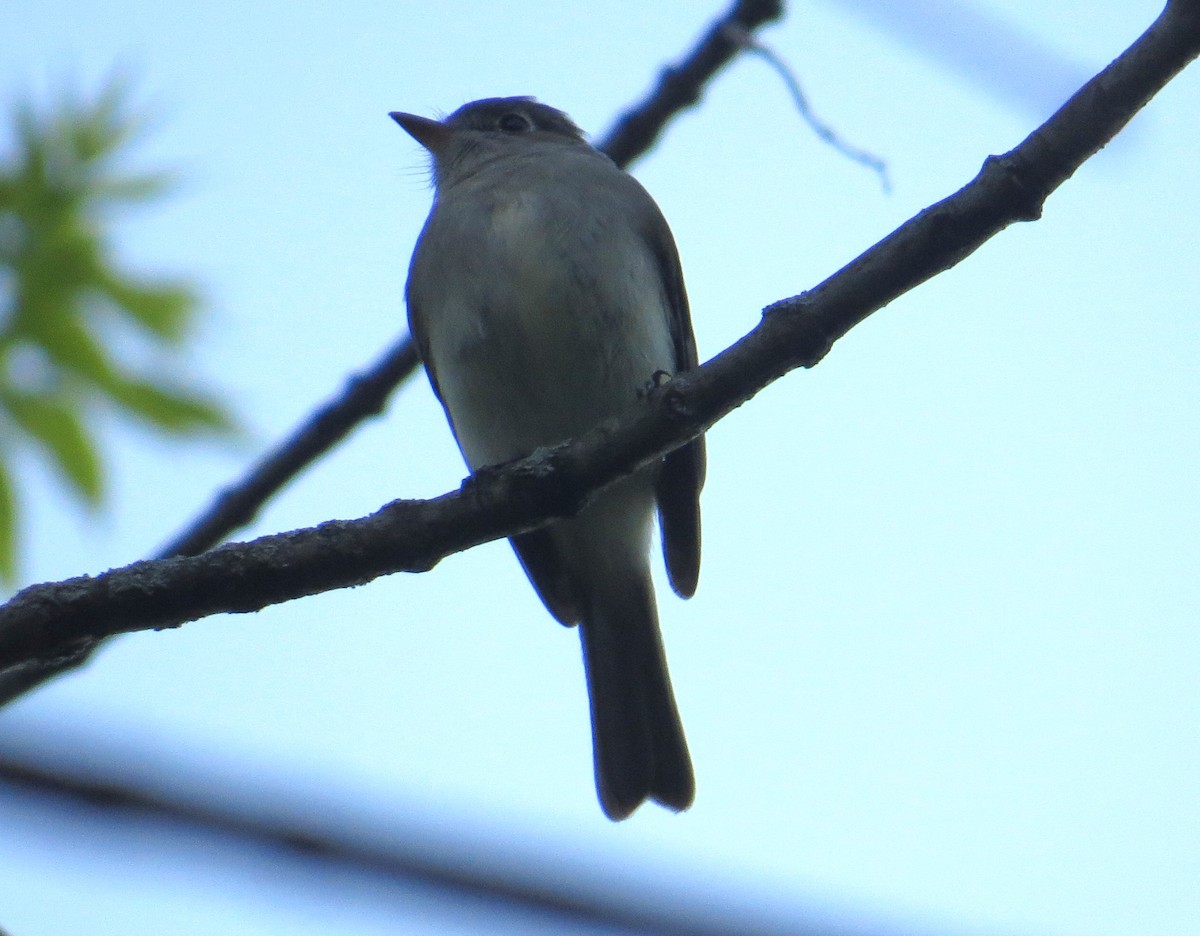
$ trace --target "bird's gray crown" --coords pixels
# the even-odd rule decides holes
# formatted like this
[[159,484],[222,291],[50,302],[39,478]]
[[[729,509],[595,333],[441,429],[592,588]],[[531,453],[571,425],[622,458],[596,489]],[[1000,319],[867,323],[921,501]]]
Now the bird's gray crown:
[[470,130],[515,135],[538,131],[555,134],[582,141],[583,133],[564,112],[538,102],[534,97],[507,97],[482,99],[465,104],[443,121],[446,125],[457,130]]

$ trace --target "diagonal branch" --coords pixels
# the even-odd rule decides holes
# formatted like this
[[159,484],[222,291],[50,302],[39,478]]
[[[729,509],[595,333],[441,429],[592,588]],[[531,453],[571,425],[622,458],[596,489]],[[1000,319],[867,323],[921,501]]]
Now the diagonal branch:
[[98,576],[26,588],[0,609],[0,669],[36,665],[117,633],[174,626],[212,613],[256,610],[271,604],[334,588],[360,584],[393,571],[425,571],[452,552],[528,529],[578,510],[596,490],[690,440],[787,371],[818,364],[836,340],[875,311],[927,279],[957,264],[1010,223],[1038,219],[1044,200],[1120,130],[1145,103],[1200,52],[1200,0],[1172,0],[1146,33],[1009,154],[988,158],[977,177],[958,192],[925,210],[811,291],[768,307],[757,328],[709,362],[650,393],[643,405],[576,440],[470,477],[459,490],[430,500],[397,501],[361,520],[341,521],[225,546],[197,557],[142,562]]
[[707,82],[745,46],[745,37],[760,27],[781,17],[783,12],[783,0],[735,0],[731,9],[711,25],[697,45],[683,62],[664,69],[654,90],[649,97],[623,114],[613,129],[595,145],[623,168],[653,145],[668,122],[681,111],[697,103]]
[[[381,412],[391,391],[415,372],[420,362],[411,338],[405,336],[392,345],[372,367],[351,379],[341,394],[323,406],[274,449],[266,454],[240,481],[221,492],[206,511],[157,554],[161,557],[197,554],[222,542],[230,533],[249,524],[268,499],[365,421]],[[705,85],[744,47],[747,34],[783,15],[782,0],[735,0],[733,6],[714,22],[683,62],[665,69],[656,88],[646,98],[625,112],[611,131],[595,145],[624,169],[652,146],[668,122],[682,110],[696,103]]]
[[306,468],[342,441],[363,421],[380,413],[392,391],[415,372],[420,362],[414,343],[407,335],[394,344],[367,370],[350,378],[341,394],[324,404],[282,442],[263,456],[242,479],[220,492],[208,509],[157,553],[157,559],[198,554],[221,542],[232,532],[250,524],[267,501]]
[[[231,533],[250,524],[270,498],[354,431],[362,422],[380,413],[392,392],[418,369],[419,358],[412,340],[406,335],[395,341],[371,367],[350,378],[341,393],[320,407],[279,444],[265,454],[241,479],[219,492],[204,512],[157,552],[156,558],[197,555],[224,541]],[[731,9],[718,18],[682,62],[665,70],[656,88],[645,99],[627,111],[598,147],[624,168],[651,147],[670,118],[697,101],[706,83],[737,53],[752,30],[783,16],[782,0],[735,0]],[[0,672],[0,707],[55,676],[85,664],[96,645],[91,642],[19,673]]]

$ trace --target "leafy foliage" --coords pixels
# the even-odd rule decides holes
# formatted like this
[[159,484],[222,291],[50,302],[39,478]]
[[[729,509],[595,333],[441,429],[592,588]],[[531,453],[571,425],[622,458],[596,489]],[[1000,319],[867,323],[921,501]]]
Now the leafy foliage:
[[113,168],[128,147],[139,125],[127,112],[123,85],[112,81],[91,105],[65,100],[52,114],[40,115],[25,103],[14,108],[14,150],[0,156],[0,578],[11,585],[16,571],[18,506],[12,468],[14,445],[30,440],[42,451],[70,491],[89,508],[101,504],[106,489],[103,465],[96,441],[96,415],[106,405],[156,430],[183,436],[230,430],[230,420],[224,409],[202,391],[140,371],[119,358],[120,329],[133,330],[159,353],[176,353],[186,338],[197,305],[188,284],[142,276],[120,268],[114,260],[110,227],[113,209],[161,197],[173,179],[166,173],[119,175]]

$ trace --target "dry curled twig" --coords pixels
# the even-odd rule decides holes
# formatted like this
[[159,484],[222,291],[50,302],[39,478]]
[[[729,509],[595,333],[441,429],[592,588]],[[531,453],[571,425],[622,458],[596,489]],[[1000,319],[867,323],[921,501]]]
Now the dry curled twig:
[[770,47],[736,24],[729,24],[726,28],[740,47],[763,58],[781,77],[802,119],[821,140],[849,159],[874,171],[879,177],[885,194],[889,194],[892,188],[885,161],[867,150],[855,146],[846,141],[830,126],[817,116],[793,71]]

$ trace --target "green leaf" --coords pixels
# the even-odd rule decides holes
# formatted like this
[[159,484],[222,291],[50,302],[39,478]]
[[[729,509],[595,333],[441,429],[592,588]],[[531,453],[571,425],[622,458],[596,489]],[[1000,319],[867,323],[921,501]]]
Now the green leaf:
[[15,492],[12,485],[7,465],[0,458],[0,580],[7,586],[12,587],[16,581],[17,564],[16,553],[16,528],[17,516]]
[[56,327],[46,327],[36,336],[53,361],[68,373],[80,377],[112,394],[114,388],[120,381],[103,346],[85,327],[79,319],[63,319],[55,323]]
[[[95,506],[103,495],[103,475],[92,433],[101,431],[94,417],[107,404],[160,432],[183,436],[234,430],[232,419],[216,401],[190,387],[146,373],[128,360],[175,363],[172,347],[183,343],[197,304],[195,291],[183,283],[126,270],[116,260],[114,219],[123,206],[157,197],[176,181],[175,173],[130,171],[124,159],[130,143],[146,129],[145,115],[128,107],[128,83],[118,74],[91,97],[64,95],[51,111],[41,112],[25,101],[11,109],[10,144],[0,151],[0,417],[0,426],[35,441],[81,500]],[[16,563],[16,503],[0,448],[0,580],[11,579]],[[122,353],[129,322],[141,329],[145,355]]]
[[94,187],[94,193],[97,198],[114,203],[140,203],[160,197],[177,186],[177,173],[166,171],[108,179],[98,180]]
[[7,392],[3,396],[3,400],[13,418],[28,434],[45,448],[56,468],[80,498],[93,507],[100,503],[103,492],[103,474],[97,450],[75,412],[62,402],[43,396]]
[[197,393],[191,393],[138,379],[122,378],[109,389],[110,395],[130,413],[166,431],[180,433],[204,430],[227,432],[232,429],[232,422],[228,414],[219,405]]
[[169,342],[176,343],[183,338],[195,307],[195,296],[187,287],[177,284],[157,284],[136,281],[129,277],[119,277],[110,272],[104,276],[102,287],[104,294],[119,308],[152,333]]
[[117,77],[107,83],[90,107],[71,98],[65,100],[55,125],[60,140],[81,163],[101,162],[127,143],[136,130],[136,122],[124,112],[124,101],[127,96],[126,82]]

